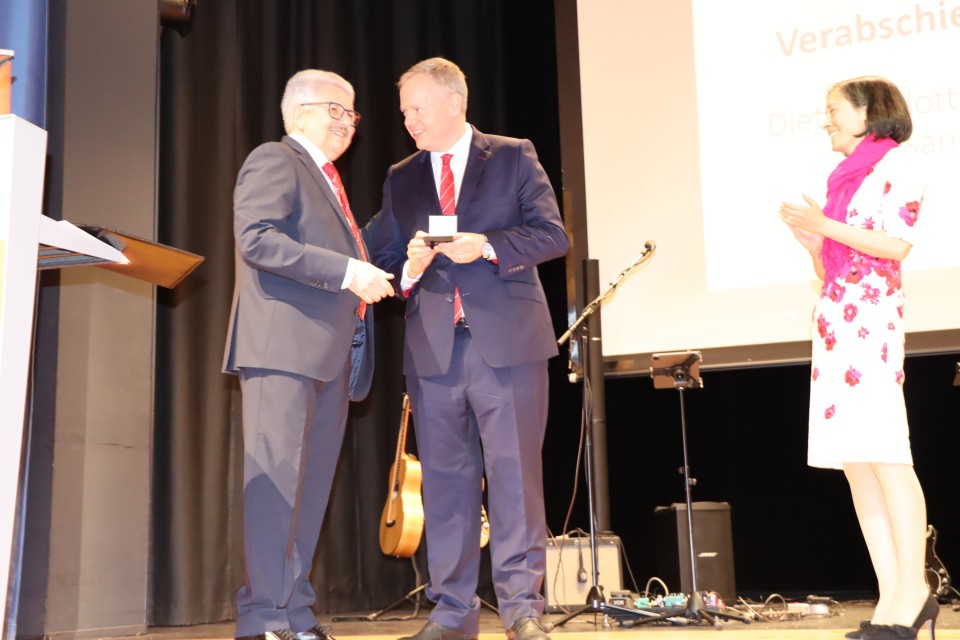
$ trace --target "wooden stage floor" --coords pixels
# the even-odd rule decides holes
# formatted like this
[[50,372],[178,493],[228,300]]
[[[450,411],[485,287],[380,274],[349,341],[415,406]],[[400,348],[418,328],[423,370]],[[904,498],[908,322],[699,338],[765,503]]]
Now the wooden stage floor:
[[[629,627],[610,619],[605,625],[602,617],[586,613],[549,632],[554,640],[700,640],[704,639],[783,640],[841,640],[845,633],[857,627],[872,612],[872,603],[860,601],[831,606],[831,615],[793,617],[776,621],[754,621],[748,624],[736,621],[725,622],[719,630],[706,623],[682,626],[664,622],[639,624]],[[395,620],[386,614],[374,621],[331,621],[332,616],[320,616],[319,623],[332,627],[332,633],[336,640],[378,640],[393,639],[413,634],[426,622],[428,613],[425,608],[417,617],[409,620]],[[190,627],[150,628],[146,635],[137,636],[135,640],[224,640],[233,637],[234,627],[232,622]],[[935,630],[938,640],[960,640],[960,614],[953,605],[943,604]],[[481,632],[479,640],[505,640],[498,618],[491,611],[483,610],[481,616]],[[560,615],[547,615],[544,622],[559,620]],[[918,637],[922,640],[928,639],[924,629]],[[407,612],[398,611],[397,618]],[[351,618],[348,613],[337,616]]]

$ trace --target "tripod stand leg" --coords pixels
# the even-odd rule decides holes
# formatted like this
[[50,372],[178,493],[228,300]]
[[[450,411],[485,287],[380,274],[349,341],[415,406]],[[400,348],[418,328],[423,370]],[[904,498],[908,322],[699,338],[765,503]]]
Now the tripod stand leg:
[[603,587],[599,585],[592,587],[587,597],[587,602],[583,607],[567,613],[557,621],[544,625],[544,630],[548,632],[553,629],[561,626],[573,618],[586,613],[602,613],[602,605],[605,601],[603,594]]
[[694,619],[702,619],[708,622],[718,629],[722,626],[718,619],[713,616],[707,609],[702,593],[698,592],[694,592],[689,598],[687,612],[688,617]]
[[499,610],[497,607],[490,603],[482,599],[480,599],[480,601],[481,605],[485,607],[494,613],[498,614],[499,616]]
[[413,612],[407,616],[393,619],[391,620],[405,620],[415,618],[419,613],[420,604],[416,596],[426,588],[427,584],[425,583],[416,587],[410,591],[401,598],[385,607],[379,610],[364,616],[351,616],[333,617],[331,622],[358,621],[377,621],[384,614],[394,609],[409,600],[413,599],[415,603],[415,607]]
[[592,605],[588,604],[576,610],[569,612],[557,621],[543,625],[544,631],[549,632],[558,627],[562,626],[571,619],[585,613],[597,613],[598,611]]

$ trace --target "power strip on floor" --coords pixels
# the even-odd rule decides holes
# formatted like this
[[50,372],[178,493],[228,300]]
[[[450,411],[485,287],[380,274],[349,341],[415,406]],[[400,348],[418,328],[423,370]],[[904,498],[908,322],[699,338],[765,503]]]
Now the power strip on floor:
[[829,606],[825,604],[795,603],[792,602],[787,604],[787,609],[788,613],[794,613],[803,616],[830,616]]

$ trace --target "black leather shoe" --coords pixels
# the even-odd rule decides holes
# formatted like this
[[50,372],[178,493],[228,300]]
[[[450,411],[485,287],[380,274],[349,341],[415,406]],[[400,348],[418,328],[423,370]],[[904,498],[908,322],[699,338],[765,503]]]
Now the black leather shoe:
[[314,626],[304,631],[296,632],[295,634],[298,640],[335,640],[333,636],[329,634],[329,629],[323,627],[319,625],[314,625]]
[[278,629],[251,636],[244,636],[236,638],[236,640],[298,640],[298,635],[289,629]]
[[400,638],[399,640],[476,640],[476,636],[468,635],[454,629],[450,629],[432,621],[428,621],[415,635]]
[[507,632],[507,640],[550,640],[550,638],[544,631],[539,620],[532,617],[525,617],[517,619]]

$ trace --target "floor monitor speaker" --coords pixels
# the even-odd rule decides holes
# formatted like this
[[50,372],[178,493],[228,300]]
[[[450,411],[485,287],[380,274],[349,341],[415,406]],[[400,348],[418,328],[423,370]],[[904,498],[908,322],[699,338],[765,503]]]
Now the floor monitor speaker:
[[[546,548],[547,570],[543,588],[547,612],[558,613],[584,606],[593,583],[591,546],[589,537],[561,536],[547,539]],[[614,535],[598,535],[597,540],[598,585],[603,587],[604,596],[608,598],[613,591],[621,591],[622,585],[619,537]]]

